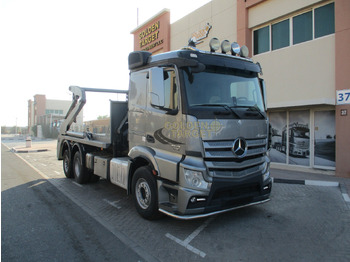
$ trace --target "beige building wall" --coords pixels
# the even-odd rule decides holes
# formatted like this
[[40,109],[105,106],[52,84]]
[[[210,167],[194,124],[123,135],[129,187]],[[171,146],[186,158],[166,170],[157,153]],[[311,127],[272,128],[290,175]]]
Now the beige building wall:
[[185,17],[177,21],[171,25],[171,50],[175,50],[180,49],[188,44],[191,34],[205,27],[207,23],[213,26],[210,31],[208,36],[202,43],[197,45],[198,48],[202,50],[209,50],[209,42],[211,38],[216,37],[221,41],[226,39],[232,42],[236,41],[237,35],[237,21],[236,16],[237,4],[237,0],[212,0],[212,1],[201,7]]
[[[46,109],[49,110],[63,110],[63,115],[64,117],[67,113],[69,108],[70,108],[72,101],[58,100],[53,100],[47,99],[46,102]],[[83,110],[78,114],[77,119],[77,120],[73,125],[74,127],[79,126],[79,127],[83,125]]]
[[268,109],[283,107],[291,107],[307,105],[323,105],[321,104],[335,105],[335,37],[334,34],[325,37],[276,50],[257,55],[253,57],[254,61],[260,61],[263,71],[263,77],[266,81],[268,94]]
[[255,27],[265,23],[268,21],[277,20],[275,19],[281,18],[286,15],[301,10],[305,10],[309,6],[314,5],[318,3],[324,3],[324,0],[269,0],[260,3],[257,5],[250,8],[248,13],[249,17],[248,24],[249,28]]
[[64,116],[67,112],[71,104],[71,101],[59,100],[53,100],[47,99],[46,105],[46,109],[57,110],[63,110],[63,111]]
[[[267,83],[268,91],[268,109],[283,107],[308,106],[325,104],[330,105],[335,105],[335,35],[333,34],[320,38],[253,56],[253,61],[259,61],[263,67],[263,77]],[[303,12],[310,11],[312,7],[326,4],[331,1],[317,0],[268,0],[249,8],[249,13],[248,24],[249,28],[254,29],[289,18]]]

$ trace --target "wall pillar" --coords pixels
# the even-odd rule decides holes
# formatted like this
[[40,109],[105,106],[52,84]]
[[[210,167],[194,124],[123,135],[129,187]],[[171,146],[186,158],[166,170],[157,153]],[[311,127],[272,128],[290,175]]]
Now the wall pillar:
[[[350,38],[350,0],[336,0],[335,3],[335,80],[335,84],[336,90],[350,89],[350,78],[349,74],[350,64],[350,52],[349,48]],[[350,177],[350,104],[346,105],[336,105],[336,176],[345,177]],[[343,116],[341,114],[341,110],[347,110],[347,115]]]

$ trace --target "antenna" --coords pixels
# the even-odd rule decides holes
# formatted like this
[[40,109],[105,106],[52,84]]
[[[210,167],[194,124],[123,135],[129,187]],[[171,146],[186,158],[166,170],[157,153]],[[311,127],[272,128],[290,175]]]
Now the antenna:
[[137,8],[137,28],[139,25],[139,8]]

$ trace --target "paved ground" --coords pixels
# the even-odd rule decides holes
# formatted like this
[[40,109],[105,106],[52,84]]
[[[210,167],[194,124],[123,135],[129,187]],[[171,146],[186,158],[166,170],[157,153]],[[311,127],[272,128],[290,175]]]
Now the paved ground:
[[[27,153],[17,154],[22,158],[71,200],[79,206],[88,214],[136,252],[146,261],[350,261],[350,205],[340,190],[339,186],[313,186],[304,184],[311,178],[307,176],[297,180],[304,181],[303,185],[297,184],[278,183],[274,184],[270,202],[263,205],[247,208],[205,219],[190,221],[181,221],[166,217],[158,221],[150,222],[139,217],[134,209],[131,197],[127,196],[123,190],[102,180],[96,184],[78,185],[71,180],[65,179],[62,170],[62,162],[56,160],[55,141],[47,143],[53,147],[46,152]],[[282,182],[288,182],[293,176],[290,171],[285,173],[289,176],[281,177],[283,170],[271,170],[274,177]],[[8,147],[21,146],[19,141],[2,140]],[[316,181],[322,181],[318,175]],[[337,180],[333,177],[328,181]]]
[[2,144],[1,165],[1,216],[2,220],[1,231],[1,261],[79,261],[83,262],[92,261],[121,261],[127,257],[129,261],[139,262],[143,259],[118,239],[108,230],[99,223],[66,197],[60,191],[14,154],[6,150]]

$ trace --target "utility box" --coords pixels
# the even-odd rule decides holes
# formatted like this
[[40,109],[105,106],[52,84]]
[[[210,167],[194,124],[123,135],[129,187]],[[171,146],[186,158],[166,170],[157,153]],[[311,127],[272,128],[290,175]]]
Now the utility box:
[[109,171],[110,159],[105,158],[100,156],[95,156],[94,159],[94,174],[95,174],[103,178],[107,179],[109,175]]
[[128,181],[128,174],[130,166],[131,160],[127,157],[123,157],[125,158],[113,158],[110,163],[111,172],[109,173],[111,174],[110,178],[111,182],[125,189],[127,189]]

